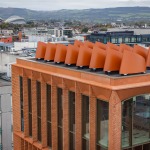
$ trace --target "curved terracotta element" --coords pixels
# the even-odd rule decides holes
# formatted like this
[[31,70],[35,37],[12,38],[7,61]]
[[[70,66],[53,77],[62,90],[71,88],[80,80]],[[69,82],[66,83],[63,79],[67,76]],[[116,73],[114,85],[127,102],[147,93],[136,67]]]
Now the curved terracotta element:
[[83,42],[79,41],[80,40],[75,40],[74,43],[75,46],[80,47],[82,45],[84,45]]
[[126,75],[127,74],[131,74],[142,73],[146,71],[146,62],[144,57],[136,53],[128,51],[124,51],[122,60],[120,70],[120,72],[118,73]]
[[148,52],[148,50],[138,45],[134,45],[134,52],[144,57],[145,59],[146,60],[147,60]]
[[67,52],[65,62],[65,64],[71,65],[72,64],[76,64],[78,56],[79,51],[79,47],[73,45],[69,45],[67,48]]
[[56,48],[56,49],[55,55],[54,62],[60,63],[61,62],[65,62],[66,55],[67,51],[67,46],[66,46],[62,44],[58,44]]
[[116,45],[112,43],[108,42],[107,45],[107,49],[111,48],[110,49],[118,50],[119,52],[119,46]]
[[79,50],[79,52],[76,65],[77,66],[83,67],[84,66],[89,66],[90,64],[91,57],[92,53],[92,49],[89,48],[85,46],[81,46]]
[[93,48],[95,44],[91,42],[87,41],[85,41],[84,44],[86,46],[89,48],[93,49]]
[[113,49],[110,49],[110,47],[107,51],[105,62],[104,67],[104,71],[110,72],[113,71],[119,71],[120,69],[121,62],[122,58],[122,53]]
[[39,41],[37,45],[36,54],[35,58],[38,59],[43,59],[45,57],[46,47],[47,44],[43,42],[41,42]]
[[124,50],[133,51],[133,48],[131,46],[124,44],[120,44],[119,50],[120,52],[124,52]]
[[106,50],[107,46],[106,44],[100,42],[96,42],[95,45],[96,46],[100,48],[101,49]]
[[44,59],[46,61],[50,61],[54,60],[56,49],[57,45],[56,44],[48,43],[46,49],[46,51]]
[[150,67],[150,48],[149,46],[148,54],[146,62],[146,66],[149,67]]
[[97,69],[100,68],[104,68],[105,61],[106,55],[106,51],[97,47],[94,47],[93,51],[92,49],[92,54],[89,68]]

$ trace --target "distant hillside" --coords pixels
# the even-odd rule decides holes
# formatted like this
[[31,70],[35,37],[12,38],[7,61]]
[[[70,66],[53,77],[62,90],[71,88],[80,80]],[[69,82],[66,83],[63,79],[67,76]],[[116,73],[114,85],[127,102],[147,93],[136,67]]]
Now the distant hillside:
[[27,9],[15,8],[1,8],[0,6],[0,17],[6,19],[11,16],[13,15],[17,15],[23,17],[27,20],[31,19],[44,20],[55,19],[66,20],[68,19],[85,21],[102,22],[111,22],[120,19],[124,21],[150,21],[150,7],[120,7],[114,8],[96,9],[92,9],[74,10],[66,10],[66,9],[55,11],[36,11]]

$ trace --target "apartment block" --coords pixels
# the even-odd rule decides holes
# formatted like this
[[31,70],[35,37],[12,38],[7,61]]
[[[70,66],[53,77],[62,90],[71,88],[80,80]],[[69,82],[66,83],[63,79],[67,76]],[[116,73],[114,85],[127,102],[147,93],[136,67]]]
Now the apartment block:
[[38,45],[35,58],[18,58],[16,64],[12,65],[13,118],[14,132],[14,149],[17,150],[150,150],[150,82],[149,59],[149,51],[139,46],[130,47],[126,45],[117,46],[110,43],[107,44],[86,42],[75,41],[74,45],[65,46],[60,44],[56,44],[38,42]]

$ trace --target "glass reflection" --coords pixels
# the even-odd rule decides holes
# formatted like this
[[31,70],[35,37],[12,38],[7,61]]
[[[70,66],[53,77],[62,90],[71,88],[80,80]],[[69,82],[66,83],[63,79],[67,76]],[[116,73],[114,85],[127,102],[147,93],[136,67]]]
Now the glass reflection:
[[[140,145],[143,143],[150,142],[150,95],[141,95],[132,98],[122,103],[122,146],[123,148],[127,147],[131,147],[135,145]],[[137,146],[136,149],[138,149]]]

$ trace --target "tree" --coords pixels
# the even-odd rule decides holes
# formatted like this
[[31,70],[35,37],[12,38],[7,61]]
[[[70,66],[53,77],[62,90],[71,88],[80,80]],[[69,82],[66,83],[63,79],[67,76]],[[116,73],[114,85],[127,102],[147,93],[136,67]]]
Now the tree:
[[86,27],[84,28],[83,28],[81,32],[83,33],[87,33],[88,32],[88,28]]

